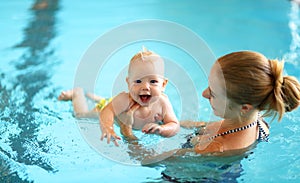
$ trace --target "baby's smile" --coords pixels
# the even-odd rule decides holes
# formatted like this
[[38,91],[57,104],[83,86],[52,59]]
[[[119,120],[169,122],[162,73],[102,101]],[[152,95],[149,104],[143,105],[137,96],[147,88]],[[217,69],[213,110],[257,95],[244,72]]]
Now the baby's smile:
[[144,103],[148,103],[150,101],[151,97],[151,95],[138,95],[140,96],[140,100]]

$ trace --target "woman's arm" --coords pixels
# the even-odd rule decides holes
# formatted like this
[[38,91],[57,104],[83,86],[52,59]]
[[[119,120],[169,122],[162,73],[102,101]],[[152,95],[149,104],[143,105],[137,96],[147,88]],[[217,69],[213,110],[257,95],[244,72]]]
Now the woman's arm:
[[207,122],[197,121],[199,122],[194,121],[185,120],[181,121],[180,122],[180,126],[186,128],[197,128],[206,126]]

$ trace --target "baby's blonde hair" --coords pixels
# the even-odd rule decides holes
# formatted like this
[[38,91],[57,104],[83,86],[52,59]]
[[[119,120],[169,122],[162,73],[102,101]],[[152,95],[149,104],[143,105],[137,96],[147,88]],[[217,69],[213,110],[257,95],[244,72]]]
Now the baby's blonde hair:
[[164,65],[163,60],[159,55],[154,52],[149,50],[144,47],[143,47],[142,51],[139,52],[134,55],[131,59],[129,64],[128,73],[128,77],[132,71],[132,65],[134,62],[143,61],[147,61],[152,60],[150,61],[156,60],[154,61],[161,60],[162,62],[160,66],[162,68],[164,68]]
[[142,49],[143,50],[137,53],[131,58],[130,62],[140,59],[141,60],[145,60],[145,57],[153,55],[154,56],[160,56],[158,55],[152,51],[148,50],[147,48],[143,46]]

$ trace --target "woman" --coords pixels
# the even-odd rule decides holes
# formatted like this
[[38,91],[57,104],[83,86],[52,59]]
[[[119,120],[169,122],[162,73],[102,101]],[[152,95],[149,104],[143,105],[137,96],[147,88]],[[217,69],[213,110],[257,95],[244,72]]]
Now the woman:
[[248,149],[259,141],[267,141],[269,133],[269,128],[262,118],[264,116],[272,116],[280,121],[285,112],[289,112],[298,107],[300,100],[300,85],[296,78],[289,76],[283,76],[283,63],[276,60],[270,60],[261,54],[256,52],[248,51],[240,51],[223,56],[216,61],[211,70],[209,77],[209,87],[203,91],[203,97],[208,99],[215,115],[224,118],[220,121],[211,123],[182,121],[181,124],[184,127],[201,127],[182,147],[182,149],[173,150],[154,157],[148,157],[141,163],[145,164],[154,163],[173,155],[174,153],[179,154],[191,151],[201,154],[226,155],[232,155],[243,152]]

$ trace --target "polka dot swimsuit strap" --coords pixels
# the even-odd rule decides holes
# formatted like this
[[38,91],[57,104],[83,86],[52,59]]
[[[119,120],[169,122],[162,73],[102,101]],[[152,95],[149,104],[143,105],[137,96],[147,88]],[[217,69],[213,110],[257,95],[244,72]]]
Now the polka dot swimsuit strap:
[[[267,134],[261,124],[261,122],[264,122],[259,120],[257,122],[259,129],[259,134],[258,141],[263,141],[268,142],[269,138],[269,134]],[[263,120],[262,117],[261,120]]]
[[258,121],[255,121],[251,123],[245,126],[244,126],[230,130],[229,130],[225,132],[220,133],[216,135],[210,137],[208,140],[212,140],[220,136],[224,136],[229,134],[234,133],[236,132],[245,130],[256,125]]

